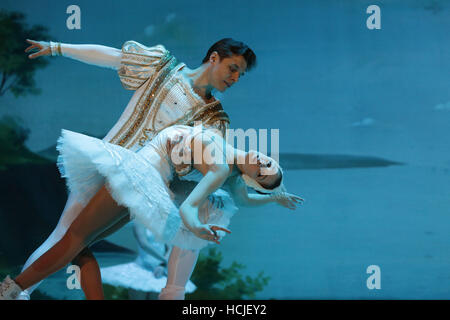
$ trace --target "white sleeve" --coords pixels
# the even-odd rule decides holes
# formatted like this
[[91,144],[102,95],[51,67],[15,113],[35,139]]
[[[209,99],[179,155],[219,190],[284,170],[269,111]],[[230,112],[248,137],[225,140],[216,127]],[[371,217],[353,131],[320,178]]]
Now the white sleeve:
[[85,63],[107,68],[118,70],[121,64],[122,50],[114,48],[101,45],[83,44],[78,45],[61,43],[61,47],[62,55]]

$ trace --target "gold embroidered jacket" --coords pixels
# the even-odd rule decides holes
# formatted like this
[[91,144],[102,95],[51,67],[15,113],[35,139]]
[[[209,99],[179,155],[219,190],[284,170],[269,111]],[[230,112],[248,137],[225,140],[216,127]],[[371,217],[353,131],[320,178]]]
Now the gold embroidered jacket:
[[180,71],[185,67],[185,63],[180,63],[161,45],[147,47],[135,41],[126,41],[122,48],[121,66],[117,69],[123,88],[136,91],[118,121],[103,140],[111,142],[134,151],[139,150],[161,130],[175,124],[192,125],[200,120],[204,126],[218,128],[225,137],[225,131],[229,126],[229,118],[218,100],[207,104],[193,90],[188,81]]

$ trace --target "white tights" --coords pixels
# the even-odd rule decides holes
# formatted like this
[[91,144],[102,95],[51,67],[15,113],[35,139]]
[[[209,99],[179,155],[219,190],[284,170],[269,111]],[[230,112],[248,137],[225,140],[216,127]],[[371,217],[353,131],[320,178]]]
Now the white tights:
[[166,285],[162,290],[159,296],[159,300],[184,300],[185,287],[193,271],[199,254],[199,250],[188,250],[173,246],[168,263],[168,277]]

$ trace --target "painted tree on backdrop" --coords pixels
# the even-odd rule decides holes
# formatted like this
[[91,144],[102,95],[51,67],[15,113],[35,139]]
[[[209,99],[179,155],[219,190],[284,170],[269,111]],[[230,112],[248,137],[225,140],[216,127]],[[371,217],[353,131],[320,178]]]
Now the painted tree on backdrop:
[[0,96],[3,96],[6,92],[10,91],[15,97],[24,96],[28,94],[40,95],[41,90],[37,87],[34,79],[35,71],[46,67],[49,63],[47,59],[42,59],[30,60],[24,52],[25,46],[25,39],[50,39],[47,27],[40,25],[35,25],[28,27],[25,21],[25,14],[18,12],[9,12],[3,9],[0,12]]
[[216,248],[210,248],[206,253],[201,254],[191,279],[198,288],[192,293],[186,294],[186,300],[234,300],[253,299],[256,292],[262,291],[269,281],[270,277],[264,275],[264,272],[260,272],[254,277],[247,276],[243,277],[242,272],[245,266],[234,261],[228,268],[221,267],[222,255]]
[[[254,299],[256,293],[262,291],[269,281],[270,277],[264,275],[264,272],[259,272],[255,277],[247,276],[243,277],[242,270],[246,267],[234,261],[229,267],[222,267],[223,256],[216,248],[211,248],[201,253],[191,279],[197,288],[194,292],[186,294],[186,300],[235,300]],[[103,284],[106,300],[125,300],[129,299],[127,288],[111,286],[107,284]]]

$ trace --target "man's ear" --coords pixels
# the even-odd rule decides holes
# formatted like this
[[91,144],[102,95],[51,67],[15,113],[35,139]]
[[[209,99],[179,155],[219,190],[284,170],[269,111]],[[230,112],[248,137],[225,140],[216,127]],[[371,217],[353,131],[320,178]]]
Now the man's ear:
[[217,51],[214,51],[210,54],[209,61],[214,64],[215,63],[219,62],[220,61],[220,57]]

